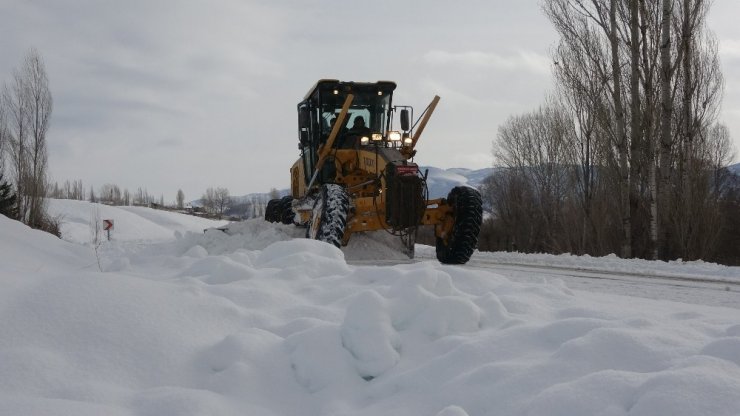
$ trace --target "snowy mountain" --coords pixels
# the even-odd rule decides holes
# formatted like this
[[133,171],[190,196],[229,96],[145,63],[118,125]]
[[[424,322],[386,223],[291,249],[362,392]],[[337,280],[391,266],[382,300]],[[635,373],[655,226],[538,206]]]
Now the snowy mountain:
[[[64,241],[0,216],[0,375],[0,414],[15,415],[421,415],[454,416],[479,415],[736,415],[740,405],[740,269],[703,263],[669,263],[568,256],[530,256],[502,253],[474,254],[472,267],[443,266],[432,259],[433,247],[417,246],[421,261],[409,263],[393,256],[382,235],[355,236],[344,250],[302,237],[303,229],[253,220],[232,225],[228,232],[202,229],[220,223],[163,211],[109,207],[73,201],[51,201],[52,213],[65,214]],[[99,216],[116,220],[112,240],[92,249],[88,223]],[[636,295],[617,295],[632,285]],[[644,297],[651,290],[657,300]]]
[[[429,199],[446,197],[451,189],[456,186],[463,186],[465,185],[478,188],[486,178],[492,174],[493,168],[473,170],[461,168],[442,169],[429,166],[420,167],[422,174],[428,169],[428,181]],[[255,210],[253,205],[260,204],[264,207],[271,198],[269,192],[253,193],[244,195],[231,197],[232,202],[225,215],[244,218],[250,218],[254,217],[254,212],[263,212],[263,208]],[[203,201],[199,199],[190,202],[189,204],[194,207],[203,207]],[[278,191],[280,196],[290,195],[290,190],[287,188],[283,188]]]
[[437,198],[446,197],[452,187],[465,185],[478,188],[486,178],[492,174],[495,169],[489,168],[474,170],[460,168],[442,169],[428,166],[430,167],[419,167],[423,173],[427,168],[429,173],[427,180],[430,198]]
[[[423,173],[428,170],[428,176],[427,180],[430,198],[435,198],[446,197],[451,188],[457,186],[466,185],[478,188],[486,178],[492,174],[495,169],[489,168],[475,170],[459,168],[442,169],[430,166],[420,166],[420,171]],[[262,199],[269,200],[269,193],[255,193],[236,197],[232,197],[233,200],[242,202]],[[290,190],[286,188],[279,191],[281,196],[290,194]],[[193,202],[194,206],[202,206],[199,200]]]
[[728,166],[728,170],[735,174],[736,175],[740,176],[740,163],[738,163],[730,166]]

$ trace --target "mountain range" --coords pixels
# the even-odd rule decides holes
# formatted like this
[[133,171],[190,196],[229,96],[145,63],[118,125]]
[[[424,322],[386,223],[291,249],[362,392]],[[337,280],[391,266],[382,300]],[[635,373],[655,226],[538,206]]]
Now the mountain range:
[[[432,199],[446,197],[449,191],[456,186],[470,186],[475,188],[479,188],[483,181],[493,173],[495,168],[472,169],[460,168],[455,168],[443,169],[431,166],[420,166],[420,170],[423,174],[427,173],[427,182],[429,193],[428,197]],[[260,193],[254,193],[238,196],[231,196],[233,207],[255,204],[266,204],[270,197],[270,192],[264,192]],[[740,176],[740,163],[728,166],[727,169],[736,175]],[[277,190],[280,196],[288,195],[290,192],[288,188]],[[190,202],[192,206],[202,206],[201,199]]]

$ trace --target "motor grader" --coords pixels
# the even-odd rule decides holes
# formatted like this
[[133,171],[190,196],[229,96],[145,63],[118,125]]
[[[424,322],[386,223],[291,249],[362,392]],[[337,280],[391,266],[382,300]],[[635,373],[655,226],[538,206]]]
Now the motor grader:
[[291,195],[269,201],[264,215],[267,221],[306,226],[306,237],[323,241],[339,247],[347,244],[353,234],[368,231],[385,230],[400,237],[409,256],[413,257],[417,230],[420,225],[433,225],[436,238],[436,254],[439,261],[446,264],[465,264],[476,247],[482,219],[482,204],[479,192],[473,188],[462,186],[454,187],[445,198],[427,199],[427,172],[421,172],[414,160],[416,145],[439,101],[437,95],[412,126],[413,107],[393,105],[392,98],[396,83],[388,81],[369,83],[322,79],[313,86],[298,105],[298,130],[300,157],[291,168]]

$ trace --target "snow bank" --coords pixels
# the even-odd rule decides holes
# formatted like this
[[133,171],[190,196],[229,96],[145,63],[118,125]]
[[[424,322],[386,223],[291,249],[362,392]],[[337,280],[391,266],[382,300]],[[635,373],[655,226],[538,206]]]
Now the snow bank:
[[[0,214],[0,270],[13,271],[22,271],[32,273],[52,267],[75,268],[83,268],[95,261],[90,251],[78,245],[62,241],[48,233],[31,229],[27,226],[17,221],[11,220]],[[7,258],[11,261],[1,261]]]
[[[51,215],[60,219],[62,224],[61,229],[63,239],[81,244],[90,243],[92,239],[93,224],[99,223],[104,219],[112,219],[114,223],[114,229],[111,234],[112,240],[121,241],[159,241],[175,239],[175,233],[196,232],[201,232],[205,229],[225,225],[227,221],[215,221],[193,216],[143,207],[123,206],[112,206],[84,201],[49,199],[49,205],[48,209]],[[104,232],[101,230],[101,237],[105,238]]]
[[[686,261],[678,260],[666,262],[635,259],[622,259],[613,254],[602,257],[592,257],[588,255],[579,256],[568,254],[555,255],[549,254],[529,254],[513,252],[480,252],[476,251],[472,259],[471,264],[477,263],[542,266],[553,268],[562,268],[611,272],[628,274],[697,279],[724,280],[732,282],[740,282],[740,267],[727,266],[699,261]],[[429,259],[435,258],[434,247],[418,246],[417,251],[417,257]]]
[[[126,239],[103,244],[100,252],[104,273],[84,265],[94,259],[90,249],[38,233],[0,216],[0,314],[0,414],[223,415],[525,415],[736,415],[740,405],[740,310],[572,291],[556,281],[525,285],[484,270],[445,266],[433,261],[388,266],[353,266],[346,263],[352,251],[297,237],[305,230],[251,220],[222,231],[182,233],[178,238],[143,231],[141,240],[132,232],[153,221],[172,235],[179,225],[161,224],[148,214],[134,213]],[[367,240],[359,251],[373,251]]]

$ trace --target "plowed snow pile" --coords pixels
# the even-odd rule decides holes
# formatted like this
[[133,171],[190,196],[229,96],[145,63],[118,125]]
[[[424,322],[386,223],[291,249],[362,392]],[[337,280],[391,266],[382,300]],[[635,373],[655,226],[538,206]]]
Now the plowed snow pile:
[[[91,245],[85,241],[65,242],[0,217],[0,414],[15,415],[479,415],[737,415],[740,408],[740,310],[571,291],[556,280],[535,285],[517,283],[487,271],[445,266],[433,261],[387,266],[348,266],[344,255],[384,254],[376,240],[362,240],[346,253],[324,243],[298,238],[305,230],[254,220],[233,226],[229,233],[213,230],[202,234],[203,223],[160,213],[129,211],[130,230],[117,229],[119,238],[98,248],[101,270]],[[72,217],[89,218],[89,206],[55,202]],[[144,220],[159,225],[150,235]]]

